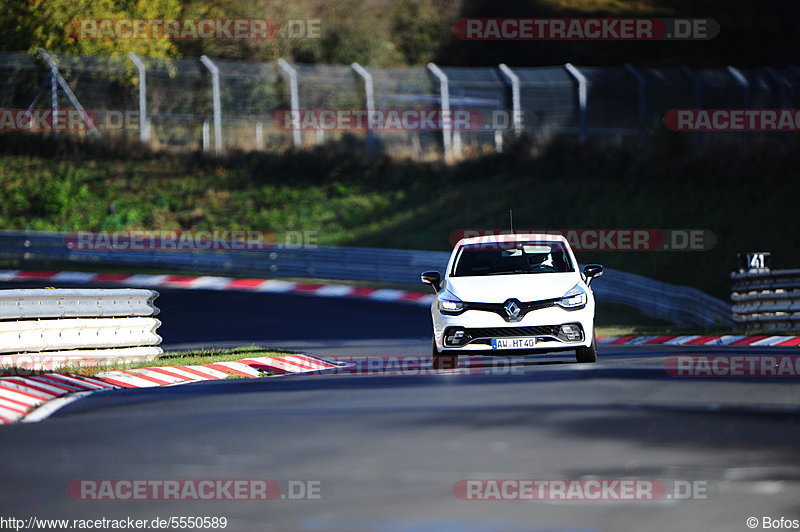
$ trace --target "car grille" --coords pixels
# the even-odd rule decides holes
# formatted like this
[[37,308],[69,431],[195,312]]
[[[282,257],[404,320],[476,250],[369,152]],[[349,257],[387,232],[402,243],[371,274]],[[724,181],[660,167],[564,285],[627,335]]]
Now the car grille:
[[[493,303],[471,302],[464,302],[466,310],[476,310],[480,311],[493,312],[501,316],[507,321],[509,321],[508,316],[504,308],[505,303]],[[520,312],[518,317],[515,321],[521,320],[527,313],[538,310],[556,306],[556,302],[560,299],[543,300],[524,302],[519,302]]]
[[[488,303],[468,302],[464,304],[470,310],[480,310],[501,313],[505,313],[504,307],[505,303]],[[552,299],[550,300],[546,300],[526,302],[520,302],[520,308],[525,311],[532,311],[555,306],[557,299]]]
[[465,336],[471,340],[481,338],[518,337],[541,336],[558,336],[560,327],[555,325],[553,326],[534,326],[512,327],[471,328],[465,329]]

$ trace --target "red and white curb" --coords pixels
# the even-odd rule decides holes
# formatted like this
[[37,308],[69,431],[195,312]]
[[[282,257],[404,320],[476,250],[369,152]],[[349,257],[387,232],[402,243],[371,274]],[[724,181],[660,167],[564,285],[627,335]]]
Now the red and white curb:
[[598,344],[614,345],[665,345],[688,346],[740,346],[763,347],[791,347],[800,346],[800,336],[750,336],[728,335],[687,335],[683,336],[632,336],[610,337],[597,337]]
[[91,377],[54,373],[35,375],[0,377],[0,425],[27,419],[33,411],[52,401],[76,396],[81,392],[88,392],[106,389],[137,388],[182,384],[201,381],[226,379],[231,376],[246,378],[263,377],[265,372],[281,375],[307,373],[337,368],[342,364],[303,354],[276,357],[245,358],[238,361],[209,363],[201,365],[142,368],[104,372]]
[[246,291],[253,292],[299,294],[321,297],[368,299],[372,300],[415,304],[429,306],[434,298],[432,294],[390,289],[378,289],[332,284],[320,284],[298,283],[274,279],[265,279],[249,278],[241,279],[213,276],[192,276],[129,274],[116,274],[62,271],[4,270],[0,270],[0,282],[17,281],[40,281],[48,283],[75,283],[79,284],[104,283],[134,287]]

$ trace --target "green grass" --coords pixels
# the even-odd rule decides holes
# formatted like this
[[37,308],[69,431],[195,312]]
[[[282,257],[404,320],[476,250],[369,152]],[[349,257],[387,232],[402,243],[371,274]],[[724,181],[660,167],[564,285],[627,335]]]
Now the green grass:
[[[214,349],[173,353],[166,353],[151,361],[146,361],[123,363],[115,363],[87,366],[67,366],[60,368],[57,372],[88,376],[93,376],[99,373],[110,371],[127,370],[140,368],[197,365],[221,362],[236,361],[246,358],[261,357],[276,357],[294,354],[294,352],[276,349],[266,349],[254,346],[231,349]],[[8,367],[0,370],[0,372],[12,374],[33,374],[46,373],[50,371],[37,371]],[[265,377],[273,373],[263,372]]]
[[717,236],[717,244],[708,251],[676,252],[578,252],[579,259],[677,284],[693,286],[726,300],[729,293],[729,275],[736,267],[736,252],[755,250],[773,251],[774,268],[791,267],[800,263],[800,251],[793,236],[800,231],[800,221],[789,204],[788,191],[797,189],[793,169],[800,165],[800,153],[795,139],[783,138],[767,143],[729,142],[696,150],[688,137],[672,135],[653,138],[649,144],[613,146],[556,141],[541,149],[532,149],[523,142],[501,154],[477,155],[458,164],[362,157],[346,143],[295,153],[235,153],[218,161],[191,155],[177,155],[26,138],[15,136],[7,144],[0,140],[0,229],[74,230],[151,229],[244,229],[317,231],[319,244],[441,250],[449,250],[449,233],[463,228],[506,228],[509,208],[513,208],[516,228],[545,229],[585,228],[708,229]]

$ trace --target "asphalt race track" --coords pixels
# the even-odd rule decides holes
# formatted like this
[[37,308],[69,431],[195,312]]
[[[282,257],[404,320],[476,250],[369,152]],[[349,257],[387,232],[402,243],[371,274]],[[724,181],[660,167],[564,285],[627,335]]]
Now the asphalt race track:
[[[44,422],[0,427],[4,463],[0,505],[4,516],[74,519],[226,516],[229,530],[254,531],[426,532],[607,531],[745,531],[748,517],[800,519],[800,398],[794,378],[676,378],[665,373],[665,358],[678,354],[752,355],[797,354],[798,348],[704,348],[657,346],[601,347],[599,364],[576,365],[569,354],[537,357],[480,359],[466,370],[434,372],[427,366],[430,349],[428,308],[407,305],[298,296],[183,290],[161,290],[161,333],[166,348],[257,345],[291,348],[356,363],[350,370],[325,375],[205,382],[166,388],[101,392],[68,405]],[[320,497],[312,500],[226,501],[80,501],[67,495],[68,483],[83,479],[273,479],[286,486],[289,481],[319,481]],[[460,500],[453,487],[461,479],[623,479],[652,479],[666,486],[668,493],[657,500],[552,502]],[[701,487],[693,495],[677,496],[676,483]]]

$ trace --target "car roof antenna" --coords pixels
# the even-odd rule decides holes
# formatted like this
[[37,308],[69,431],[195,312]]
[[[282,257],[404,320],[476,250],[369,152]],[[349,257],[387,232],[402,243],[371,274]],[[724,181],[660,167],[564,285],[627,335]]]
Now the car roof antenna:
[[514,234],[513,219],[513,209],[509,209],[510,227],[511,232],[512,236]]

